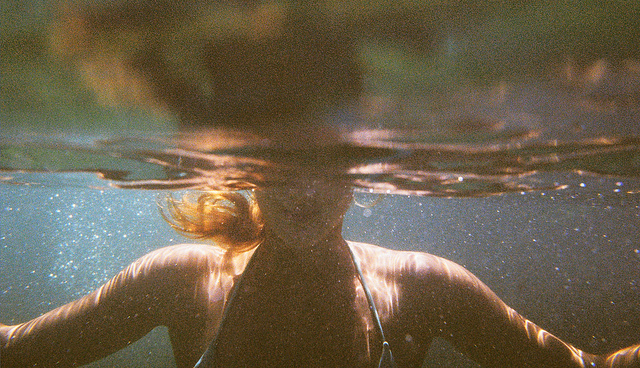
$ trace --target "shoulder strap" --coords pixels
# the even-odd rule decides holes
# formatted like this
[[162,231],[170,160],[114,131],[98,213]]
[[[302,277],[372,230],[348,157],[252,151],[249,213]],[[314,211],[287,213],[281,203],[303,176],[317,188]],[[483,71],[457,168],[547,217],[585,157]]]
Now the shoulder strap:
[[[356,255],[348,244],[345,241],[344,244],[348,249],[355,267],[358,278],[362,286],[368,301],[369,308],[373,319],[381,336],[383,343],[381,357],[377,368],[397,368],[389,344],[384,335],[378,312],[369,289],[365,281]],[[227,318],[228,313],[242,281],[245,273],[251,265],[252,261],[256,254],[254,253],[239,278],[233,289],[228,301],[226,302],[222,318],[215,337],[194,367],[195,368],[212,368],[216,367],[215,358],[215,352],[217,349],[217,343],[220,332]],[[256,252],[260,251],[257,248]]]
[[225,304],[223,314],[215,336],[207,349],[203,354],[194,367],[195,368],[212,368],[217,367],[215,359],[215,353],[217,349],[217,345],[221,331],[227,318],[230,309],[236,296],[238,290],[243,281],[246,271],[251,267],[253,259],[260,250],[261,247],[259,246],[249,260],[242,273],[238,276],[238,280],[235,284],[228,299]]
[[350,253],[359,279],[367,298],[369,307],[374,321],[381,336],[383,343],[382,353],[378,367],[379,368],[398,368],[393,358],[390,346],[385,337],[379,315],[372,296],[363,276],[358,259],[350,246],[345,242],[346,245]]

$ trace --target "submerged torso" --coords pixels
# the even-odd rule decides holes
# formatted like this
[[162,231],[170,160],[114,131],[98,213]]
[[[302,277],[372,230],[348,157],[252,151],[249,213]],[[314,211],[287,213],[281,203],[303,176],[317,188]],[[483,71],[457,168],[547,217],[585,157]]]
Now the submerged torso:
[[[288,248],[276,249],[261,252],[259,247],[245,271],[219,331],[214,354],[217,367],[280,367],[285,366],[308,367],[377,367],[382,348],[382,340],[373,320],[366,297],[345,242],[304,252]],[[429,345],[424,332],[417,334],[409,328],[411,316],[400,310],[401,287],[396,279],[403,272],[388,268],[389,255],[400,253],[365,244],[350,243],[358,259],[367,261],[361,263],[365,281],[369,285],[394,355],[403,363],[402,367],[420,367]]]
[[271,366],[328,367],[370,367],[370,358],[367,353],[366,322],[356,304],[355,270],[343,242],[327,247],[317,247],[312,252],[289,248],[271,247],[268,252],[256,251],[250,264],[246,269],[220,330],[217,341],[216,362],[219,367]]
[[[289,366],[312,367],[376,367],[381,354],[382,342],[346,244],[341,238],[325,247],[307,249],[303,252],[288,248],[258,247],[254,253],[246,252],[230,259],[223,249],[203,244],[183,244],[159,249],[140,258],[95,292],[24,324],[2,327],[2,337],[14,341],[3,350],[3,365],[29,362],[65,364],[83,364],[115,352],[159,325],[168,326],[177,367],[193,367],[219,331],[215,353],[217,367],[278,367]],[[416,278],[416,258],[428,257],[425,265],[438,265],[433,256],[395,251],[360,243],[349,243],[361,266],[363,277],[371,292],[386,336],[399,367],[421,367],[434,329],[424,327],[432,325],[429,317],[437,308],[427,300],[432,293],[425,289],[420,277]],[[229,297],[238,284],[236,298],[229,303]],[[223,318],[224,304],[230,305],[227,315]],[[55,348],[60,344],[67,344],[63,352]],[[48,341],[58,341],[55,346]]]

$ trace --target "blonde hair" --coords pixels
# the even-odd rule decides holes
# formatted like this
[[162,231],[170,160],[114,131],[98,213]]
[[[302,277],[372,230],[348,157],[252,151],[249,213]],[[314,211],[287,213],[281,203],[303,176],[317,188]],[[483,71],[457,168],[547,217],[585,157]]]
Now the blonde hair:
[[258,246],[264,239],[263,223],[261,213],[251,191],[248,196],[235,192],[209,191],[198,193],[193,192],[183,195],[181,199],[176,199],[170,194],[158,203],[162,217],[178,232],[190,238],[212,240],[219,246],[233,253],[239,253],[251,250]]

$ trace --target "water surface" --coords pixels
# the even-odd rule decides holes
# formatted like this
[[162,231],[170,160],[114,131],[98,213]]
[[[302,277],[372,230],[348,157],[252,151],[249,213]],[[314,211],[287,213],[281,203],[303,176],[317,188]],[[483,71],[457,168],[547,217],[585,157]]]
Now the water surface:
[[[517,311],[558,336],[590,352],[601,353],[637,343],[640,320],[640,61],[637,3],[584,1],[577,5],[537,1],[516,5],[407,2],[396,8],[381,0],[364,9],[353,3],[320,2],[294,9],[314,16],[292,28],[293,41],[331,31],[324,50],[313,50],[307,69],[285,68],[275,60],[272,68],[261,68],[260,57],[298,49],[283,41],[254,49],[239,41],[220,42],[228,32],[263,31],[293,5],[283,1],[255,9],[231,3],[181,3],[179,12],[140,12],[107,7],[103,33],[98,28],[95,47],[60,43],[83,22],[57,23],[61,10],[45,1],[27,6],[8,0],[1,27],[3,87],[0,91],[0,323],[18,323],[89,293],[135,259],[159,247],[191,241],[173,232],[157,212],[156,199],[168,191],[238,189],[281,184],[302,171],[328,174],[349,182],[358,193],[345,222],[344,237],[396,249],[424,251],[450,259],[467,267]],[[174,363],[166,330],[160,327],[140,341],[92,366],[173,367]],[[430,350],[426,367],[475,367],[440,342]],[[319,65],[323,76],[302,84],[288,75],[305,76]],[[148,80],[140,79],[141,57],[156,67]],[[283,79],[264,90],[270,70]],[[248,28],[233,28],[249,19],[267,19]],[[232,55],[249,56],[240,68]],[[279,131],[289,130],[284,140],[273,139]],[[190,87],[176,93],[176,80]],[[152,16],[127,19],[127,12]],[[164,62],[170,74],[157,74]],[[305,132],[327,132],[310,138]],[[300,121],[297,109],[308,111]]]

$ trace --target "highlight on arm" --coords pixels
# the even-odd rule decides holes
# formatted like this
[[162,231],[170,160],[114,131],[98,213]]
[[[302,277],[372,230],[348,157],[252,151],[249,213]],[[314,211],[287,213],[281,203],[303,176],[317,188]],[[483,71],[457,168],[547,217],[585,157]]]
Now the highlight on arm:
[[198,192],[192,192],[184,194],[181,199],[176,199],[171,194],[159,199],[158,204],[162,216],[170,225],[174,229],[183,235],[194,239],[211,240],[223,249],[235,253],[240,253],[255,249],[264,239],[263,222],[261,213],[251,191],[248,196],[235,192],[215,191]]

